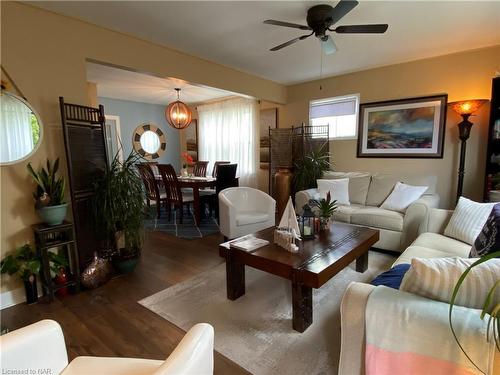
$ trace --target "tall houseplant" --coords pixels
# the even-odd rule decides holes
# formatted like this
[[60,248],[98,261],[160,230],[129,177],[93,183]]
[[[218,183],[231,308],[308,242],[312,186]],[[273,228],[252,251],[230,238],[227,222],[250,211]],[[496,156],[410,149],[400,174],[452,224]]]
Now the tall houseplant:
[[101,233],[107,248],[116,250],[114,257],[115,264],[121,272],[131,272],[137,264],[140,256],[143,238],[143,219],[145,204],[145,196],[142,181],[137,173],[135,164],[142,159],[140,155],[133,152],[121,163],[116,153],[109,169],[95,187],[95,197],[93,203],[96,227]]
[[61,224],[66,216],[67,210],[67,204],[64,200],[65,182],[63,176],[58,176],[59,158],[57,158],[53,164],[47,158],[46,169],[41,167],[37,173],[29,162],[27,168],[30,175],[37,184],[36,190],[33,194],[35,201],[35,208],[43,222],[49,225],[57,225]]
[[331,165],[329,160],[331,155],[323,149],[318,150],[313,150],[302,158],[295,161],[294,166],[293,186],[296,192],[307,189],[316,187],[316,180],[322,178],[325,171],[330,170]]

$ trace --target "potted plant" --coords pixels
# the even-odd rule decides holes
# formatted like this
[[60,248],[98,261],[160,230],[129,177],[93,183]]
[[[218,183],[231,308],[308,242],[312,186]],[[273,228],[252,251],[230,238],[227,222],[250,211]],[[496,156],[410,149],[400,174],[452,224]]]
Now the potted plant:
[[125,161],[121,162],[116,154],[108,170],[96,185],[93,203],[96,228],[100,231],[106,248],[111,251],[114,264],[119,271],[123,273],[131,272],[136,266],[139,260],[143,237],[143,219],[145,204],[145,196],[142,181],[138,175],[135,164],[143,158],[132,151]]
[[37,185],[36,190],[33,194],[35,201],[35,208],[42,221],[48,225],[52,226],[61,224],[65,219],[67,211],[67,204],[64,200],[65,181],[63,177],[57,175],[59,164],[59,158],[52,164],[47,158],[47,169],[42,168],[36,173],[29,162],[27,168],[29,173]]
[[322,178],[325,171],[330,170],[331,165],[329,161],[330,157],[329,153],[325,152],[323,148],[313,151],[294,162],[294,168],[293,185],[296,192],[307,189],[316,187],[316,180]]
[[329,191],[326,197],[319,200],[313,200],[315,199],[310,200],[310,206],[317,208],[319,217],[320,225],[320,230],[323,231],[328,229],[329,227],[330,220],[335,210],[337,209],[336,200],[331,201],[331,196]]
[[40,260],[35,251],[29,244],[22,245],[24,246],[19,247],[11,254],[4,258],[0,264],[0,272],[3,274],[7,273],[7,274],[12,275],[17,274],[24,283],[27,304],[32,304],[38,302],[38,297],[36,277],[40,270],[41,264]]

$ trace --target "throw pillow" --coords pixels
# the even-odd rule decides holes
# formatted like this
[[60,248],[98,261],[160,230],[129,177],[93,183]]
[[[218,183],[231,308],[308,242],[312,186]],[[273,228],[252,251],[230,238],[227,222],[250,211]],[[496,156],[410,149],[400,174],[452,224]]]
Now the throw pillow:
[[446,228],[445,227],[444,235],[472,245],[478,236],[490,214],[495,203],[479,203],[460,196],[458,203]]
[[[460,276],[471,264],[475,262],[479,258],[469,258],[449,257],[447,258],[413,258],[411,262],[411,267],[405,275],[401,284],[400,289],[401,290],[422,296],[431,299],[449,303],[455,286]],[[488,293],[498,279],[498,275],[500,275],[500,259],[492,259],[475,267],[471,270],[465,279],[460,289],[455,302],[458,305],[472,308],[481,309]],[[497,288],[494,300],[500,300],[500,288]]]
[[402,263],[395,266],[389,270],[378,275],[371,283],[372,285],[377,286],[381,285],[396,289],[400,289],[400,285],[404,276],[410,267],[410,264]]
[[409,185],[399,182],[397,182],[389,196],[386,199],[381,206],[381,208],[393,211],[404,213],[408,207],[410,205],[421,197],[428,187],[426,186],[415,186]]
[[481,257],[490,253],[500,250],[500,203],[494,204],[494,206],[482,230],[476,239],[469,255],[470,258]]
[[345,178],[346,179],[336,179],[332,180],[322,179],[317,180],[318,190],[319,190],[320,198],[326,198],[327,193],[330,192],[331,198],[332,200],[336,200],[337,204],[346,205],[350,205],[348,185],[349,185],[349,179]]

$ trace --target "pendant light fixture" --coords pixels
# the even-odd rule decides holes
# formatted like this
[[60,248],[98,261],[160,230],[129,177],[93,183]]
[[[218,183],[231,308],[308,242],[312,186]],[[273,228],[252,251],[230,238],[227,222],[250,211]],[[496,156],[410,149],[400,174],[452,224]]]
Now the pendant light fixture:
[[191,123],[192,115],[190,110],[188,106],[184,103],[180,101],[180,88],[174,88],[177,92],[177,101],[170,103],[167,107],[165,111],[165,116],[168,122],[173,128],[178,129],[183,129],[187,127]]

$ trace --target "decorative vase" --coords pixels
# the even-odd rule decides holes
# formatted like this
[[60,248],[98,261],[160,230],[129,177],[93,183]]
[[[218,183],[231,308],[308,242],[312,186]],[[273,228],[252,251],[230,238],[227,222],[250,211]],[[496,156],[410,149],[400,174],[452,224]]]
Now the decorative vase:
[[291,167],[280,166],[274,176],[275,180],[276,192],[276,200],[277,204],[278,216],[281,217],[284,211],[287,204],[288,200],[291,195],[291,184],[293,175],[291,171]]
[[62,204],[54,206],[49,206],[38,208],[37,212],[42,221],[49,226],[53,226],[61,224],[64,220],[66,216],[67,210],[67,203]]
[[[54,277],[54,281],[56,285],[62,285],[67,283],[68,279],[66,271],[64,267],[60,267],[59,270],[58,274]],[[66,287],[59,289],[54,293],[59,297],[63,297],[67,295],[68,293],[68,289],[69,288]]]
[[186,177],[188,176],[188,172],[187,168],[183,168],[185,167],[181,168],[180,173],[182,177]]
[[94,289],[106,283],[110,278],[112,274],[113,270],[111,263],[109,260],[102,258],[98,256],[97,252],[95,252],[93,261],[88,265],[82,273],[81,278],[81,282],[83,286],[90,289]]
[[28,279],[24,280],[24,284],[26,295],[26,302],[29,306],[29,304],[33,304],[38,302],[38,292],[37,288],[36,275],[32,274],[28,276]]
[[330,217],[321,216],[319,219],[320,227],[320,231],[325,231],[329,230],[330,226]]

